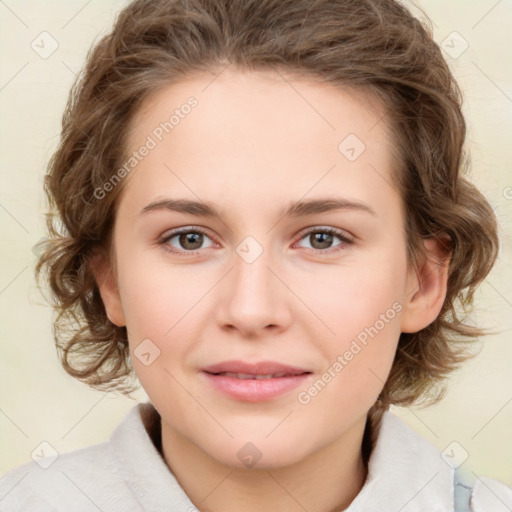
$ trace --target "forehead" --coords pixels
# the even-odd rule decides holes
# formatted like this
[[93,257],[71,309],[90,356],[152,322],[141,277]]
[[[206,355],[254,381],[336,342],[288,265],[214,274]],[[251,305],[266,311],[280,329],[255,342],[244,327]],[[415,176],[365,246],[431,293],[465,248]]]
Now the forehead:
[[384,109],[374,96],[364,91],[338,87],[272,71],[256,72],[241,72],[229,68],[217,75],[199,74],[165,87],[148,98],[132,120],[127,145],[128,155],[152,141],[151,148],[128,177],[124,193],[139,206],[167,193],[245,206],[273,202],[280,210],[289,199],[335,191],[356,198],[375,201],[384,192],[396,196],[392,186],[391,171],[394,167],[392,145]]
[[[318,143],[323,138],[326,147],[337,149],[337,143],[343,136],[351,133],[369,142],[370,134],[376,128],[371,144],[389,143],[386,133],[387,117],[381,101],[367,89],[358,89],[346,86],[340,87],[303,76],[291,75],[276,71],[244,71],[228,68],[216,74],[196,73],[160,89],[147,98],[134,117],[129,128],[128,147],[136,147],[141,138],[162,128],[164,137],[172,131],[174,135],[194,130],[197,135],[197,142],[208,143],[233,142],[222,136],[237,130],[237,143],[246,142],[242,147],[245,151],[248,145],[262,141],[272,141],[274,145],[293,145],[306,138]],[[272,137],[276,132],[284,130],[286,135],[277,141]],[[191,109],[186,104],[193,98],[197,106]],[[294,145],[294,151],[308,150]],[[166,131],[162,125],[171,120]]]

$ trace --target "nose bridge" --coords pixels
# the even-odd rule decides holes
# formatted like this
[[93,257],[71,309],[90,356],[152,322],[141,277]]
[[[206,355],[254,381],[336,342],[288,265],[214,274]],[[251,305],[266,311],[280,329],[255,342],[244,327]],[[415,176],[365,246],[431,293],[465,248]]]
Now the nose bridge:
[[276,265],[270,250],[259,249],[252,239],[239,244],[233,258],[233,270],[229,273],[228,280],[229,284],[227,292],[224,296],[224,300],[219,309],[220,313],[219,321],[224,325],[228,325],[246,333],[254,334],[272,325],[274,329],[286,327],[289,322],[290,316],[284,287],[274,275]]

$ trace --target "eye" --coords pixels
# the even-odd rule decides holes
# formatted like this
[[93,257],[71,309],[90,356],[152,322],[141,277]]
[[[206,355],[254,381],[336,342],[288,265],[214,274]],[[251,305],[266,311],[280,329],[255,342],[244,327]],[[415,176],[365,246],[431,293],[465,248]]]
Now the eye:
[[[313,249],[317,253],[335,252],[339,250],[343,250],[346,246],[355,243],[350,239],[341,231],[334,228],[321,228],[317,227],[306,232],[301,239],[307,241],[311,244],[309,248]],[[333,243],[337,238],[340,242],[336,244]],[[329,249],[334,249],[334,251],[329,251]]]
[[[182,229],[173,231],[162,238],[159,242],[167,251],[177,254],[183,253],[194,254],[196,250],[207,248],[203,246],[205,239],[211,240],[205,232],[198,228],[184,228]],[[213,247],[213,243],[206,247]]]
[[[205,231],[196,227],[188,227],[172,231],[164,236],[159,242],[166,251],[179,255],[191,255],[198,254],[199,249],[213,247],[215,244]],[[306,240],[311,244],[310,247],[298,244],[301,247],[310,248],[316,253],[330,253],[345,249],[347,245],[355,243],[341,231],[334,228],[326,227],[316,227],[303,234],[300,240]],[[210,241],[210,245],[204,246],[205,239]],[[340,243],[334,243],[337,238]]]

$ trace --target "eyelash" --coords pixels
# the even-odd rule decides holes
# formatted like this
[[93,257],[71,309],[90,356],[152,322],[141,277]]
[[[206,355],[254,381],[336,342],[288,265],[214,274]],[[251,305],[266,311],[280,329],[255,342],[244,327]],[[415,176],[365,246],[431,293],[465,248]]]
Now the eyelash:
[[[312,249],[313,254],[330,254],[345,250],[346,246],[354,244],[352,240],[345,236],[344,232],[334,228],[321,228],[315,227],[302,234],[302,235],[299,241],[314,233],[319,233],[332,235],[338,237],[342,243],[334,247],[338,247],[341,246],[341,248],[335,249],[329,248],[325,250]],[[174,249],[169,246],[168,242],[175,237],[181,234],[188,233],[201,234],[207,236],[209,239],[208,233],[202,229],[197,227],[191,228],[187,227],[173,231],[162,238],[157,243],[162,246],[164,250],[172,254],[180,256],[189,256],[198,254],[200,251],[187,251],[183,250],[179,251]]]

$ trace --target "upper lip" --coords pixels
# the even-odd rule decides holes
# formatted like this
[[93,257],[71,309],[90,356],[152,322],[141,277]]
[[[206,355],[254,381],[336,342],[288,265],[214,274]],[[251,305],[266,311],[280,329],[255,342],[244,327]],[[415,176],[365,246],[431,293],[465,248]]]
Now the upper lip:
[[218,363],[202,368],[202,371],[207,373],[214,374],[225,372],[255,375],[269,375],[273,374],[300,375],[306,373],[311,373],[309,370],[272,361],[266,361],[251,363],[238,360],[231,360]]

